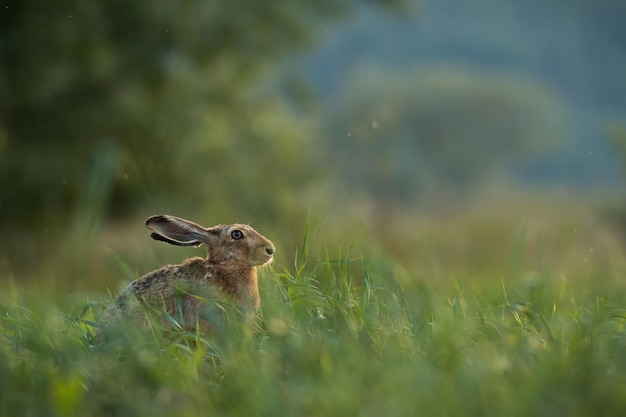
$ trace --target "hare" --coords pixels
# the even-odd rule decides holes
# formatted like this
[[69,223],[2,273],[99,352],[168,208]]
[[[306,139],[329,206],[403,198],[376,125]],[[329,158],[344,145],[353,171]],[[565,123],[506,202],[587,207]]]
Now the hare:
[[130,283],[115,299],[102,314],[100,322],[103,329],[125,316],[130,316],[140,320],[145,319],[145,314],[142,310],[149,309],[161,312],[165,311],[172,317],[182,318],[184,329],[210,331],[213,325],[210,320],[206,320],[207,300],[220,301],[225,300],[233,302],[250,320],[260,305],[256,267],[269,263],[273,258],[275,248],[272,242],[246,224],[219,225],[206,228],[187,220],[167,215],[156,215],[148,218],[145,223],[150,230],[153,239],[180,246],[198,246],[202,244],[206,246],[208,253],[206,258],[193,257],[178,265],[168,265],[149,273]]

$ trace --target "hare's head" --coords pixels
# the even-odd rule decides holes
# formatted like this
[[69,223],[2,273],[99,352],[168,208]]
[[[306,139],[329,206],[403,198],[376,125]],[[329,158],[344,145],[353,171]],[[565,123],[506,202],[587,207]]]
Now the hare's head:
[[207,260],[211,263],[235,263],[247,266],[257,266],[265,264],[272,260],[275,248],[272,242],[247,225],[240,224],[226,225],[219,225],[208,228],[203,227],[187,220],[167,215],[150,216],[146,221],[146,226],[154,233],[150,234],[154,239],[182,246],[197,246],[204,244],[208,250]]

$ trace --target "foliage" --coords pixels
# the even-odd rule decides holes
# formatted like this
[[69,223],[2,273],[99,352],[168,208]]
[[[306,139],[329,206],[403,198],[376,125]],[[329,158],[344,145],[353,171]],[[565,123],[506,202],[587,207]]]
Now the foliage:
[[[0,224],[48,228],[64,220],[95,192],[104,204],[104,213],[120,215],[130,208],[165,200],[176,200],[194,191],[192,173],[210,175],[224,183],[233,182],[235,170],[183,162],[189,153],[226,142],[238,152],[223,152],[220,156],[225,166],[243,159],[249,161],[258,155],[279,162],[291,156],[280,152],[284,146],[289,149],[292,138],[266,128],[250,110],[270,100],[257,92],[263,70],[290,53],[308,45],[321,21],[340,17],[358,2],[349,1],[265,1],[189,1],[143,0],[130,3],[122,1],[62,0],[52,3],[40,0],[23,0],[6,3],[0,11],[0,149]],[[300,186],[303,177],[296,171],[293,176],[268,175],[267,182],[276,181],[276,185]],[[273,117],[283,124],[292,123],[292,119],[275,107]],[[220,129],[223,116],[237,120],[233,130]],[[250,176],[264,168],[253,163],[245,172]],[[247,135],[255,124],[255,145]],[[211,162],[216,156],[202,153]],[[304,168],[310,161],[300,161]]]

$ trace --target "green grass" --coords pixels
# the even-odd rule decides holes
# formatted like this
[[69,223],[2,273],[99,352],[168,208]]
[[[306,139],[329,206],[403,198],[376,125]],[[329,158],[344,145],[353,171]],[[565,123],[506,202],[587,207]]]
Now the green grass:
[[92,345],[93,324],[108,300],[77,296],[52,305],[14,288],[4,296],[0,308],[0,414],[10,416],[235,416],[250,415],[321,416],[332,415],[361,416],[555,416],[623,415],[626,405],[626,293],[618,285],[579,287],[541,272],[515,283],[503,280],[482,281],[481,285],[465,285],[459,282],[442,287],[420,280],[386,259],[351,259],[347,256],[315,263],[307,259],[305,250],[294,273],[266,269],[261,280],[263,311],[256,329],[247,329],[233,315],[227,327],[210,336],[163,329],[163,320],[144,330],[130,327],[101,345]]

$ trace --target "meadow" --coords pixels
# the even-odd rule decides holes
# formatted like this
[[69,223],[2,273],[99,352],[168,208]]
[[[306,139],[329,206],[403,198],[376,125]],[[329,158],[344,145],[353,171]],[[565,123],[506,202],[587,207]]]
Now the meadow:
[[[224,305],[228,323],[213,335],[185,333],[173,318],[142,328],[126,327],[102,344],[92,342],[98,317],[111,298],[104,290],[67,291],[63,296],[49,297],[43,284],[22,285],[17,279],[3,285],[0,312],[0,416],[180,416],[213,415],[323,416],[328,415],[371,416],[555,416],[623,415],[626,405],[626,266],[620,245],[590,218],[558,211],[522,219],[467,215],[454,221],[389,224],[384,235],[350,239],[347,234],[332,235],[307,222],[296,244],[283,242],[283,251],[293,250],[293,263],[285,256],[260,272],[262,313],[253,329],[243,325],[236,311]],[[119,270],[136,271],[138,258],[106,253]],[[64,274],[59,265],[44,272],[43,280]],[[150,261],[152,269],[169,256],[158,253]],[[86,267],[96,274],[96,264]],[[122,280],[109,279],[110,286]]]

